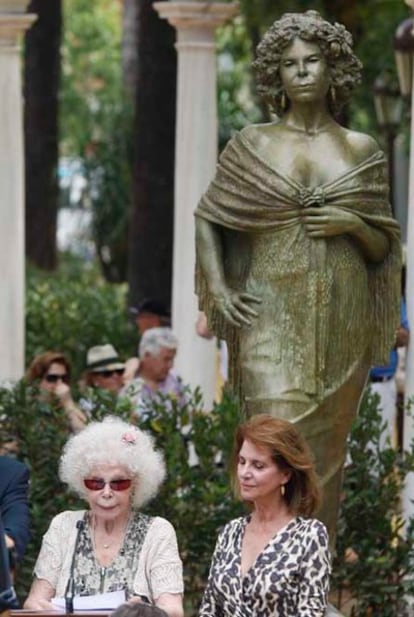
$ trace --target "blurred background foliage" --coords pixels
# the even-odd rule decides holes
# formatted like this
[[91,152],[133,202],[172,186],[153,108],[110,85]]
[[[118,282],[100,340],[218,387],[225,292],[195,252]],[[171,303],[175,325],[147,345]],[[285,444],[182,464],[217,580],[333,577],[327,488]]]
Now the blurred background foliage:
[[136,328],[129,319],[126,309],[126,285],[111,285],[104,280],[96,266],[80,267],[79,258],[68,255],[62,260],[59,271],[52,274],[30,267],[27,273],[26,310],[26,364],[30,363],[34,356],[47,350],[61,351],[67,355],[72,365],[75,383],[85,367],[87,349],[94,345],[112,343],[122,359],[136,355],[136,346],[138,338]]

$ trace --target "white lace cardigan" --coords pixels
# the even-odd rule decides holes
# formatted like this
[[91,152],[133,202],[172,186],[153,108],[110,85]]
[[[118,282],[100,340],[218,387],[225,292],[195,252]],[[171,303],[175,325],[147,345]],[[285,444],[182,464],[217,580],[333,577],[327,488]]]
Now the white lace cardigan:
[[[133,585],[135,594],[145,596],[152,602],[163,593],[183,593],[182,563],[179,555],[175,531],[173,527],[166,519],[154,516],[149,527],[142,546]],[[66,587],[77,533],[76,522],[83,519],[85,511],[64,511],[53,518],[48,530],[43,537],[41,549],[33,571],[37,578],[47,580],[55,590],[55,597],[63,597]]]

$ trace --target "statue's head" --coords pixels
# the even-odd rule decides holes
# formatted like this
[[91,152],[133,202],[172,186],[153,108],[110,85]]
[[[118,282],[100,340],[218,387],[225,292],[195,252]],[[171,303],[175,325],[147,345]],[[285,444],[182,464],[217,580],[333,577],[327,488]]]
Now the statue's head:
[[330,79],[330,85],[335,91],[335,99],[328,95],[328,104],[331,112],[336,113],[350,98],[353,90],[360,81],[362,65],[354,53],[352,47],[353,42],[352,36],[343,25],[336,23],[332,24],[322,18],[317,11],[311,10],[304,13],[286,13],[269,28],[257,48],[257,58],[253,64],[257,78],[257,87],[259,93],[277,115],[281,116],[288,107],[288,100],[285,108],[282,104],[284,89],[280,73],[280,63],[283,52],[297,38],[316,44],[320,49],[327,63]]

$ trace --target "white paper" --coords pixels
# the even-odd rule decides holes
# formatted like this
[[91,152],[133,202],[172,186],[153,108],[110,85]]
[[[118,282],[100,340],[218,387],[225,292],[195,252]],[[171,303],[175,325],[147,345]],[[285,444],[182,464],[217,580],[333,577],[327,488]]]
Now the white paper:
[[[86,596],[80,596],[78,595],[74,596],[73,603],[74,611],[79,610],[113,610],[126,601],[125,590],[118,590],[118,591]],[[65,598],[52,598],[51,602],[56,609],[65,610]]]

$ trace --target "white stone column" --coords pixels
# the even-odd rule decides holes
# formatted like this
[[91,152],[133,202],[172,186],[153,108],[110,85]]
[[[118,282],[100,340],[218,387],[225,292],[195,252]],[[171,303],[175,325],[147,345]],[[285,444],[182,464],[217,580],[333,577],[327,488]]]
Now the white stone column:
[[20,43],[21,36],[37,17],[25,13],[29,0],[0,0],[0,186],[0,262],[1,266],[0,283],[0,382],[22,378],[24,367],[24,265],[25,257],[24,234],[24,179],[23,166],[24,162],[23,143],[22,98]]
[[202,339],[194,332],[198,312],[196,296],[194,292],[195,250],[195,229],[193,213],[200,198],[214,174],[217,157],[217,128],[215,29],[238,12],[238,4],[206,1],[192,2],[181,1],[155,2],[154,7],[162,18],[166,18],[177,30],[178,73],[175,177],[174,249],[173,264],[173,328],[178,337],[179,346],[175,367],[186,383],[192,387],[201,386],[206,409],[210,409],[214,398],[217,354],[216,341]]

